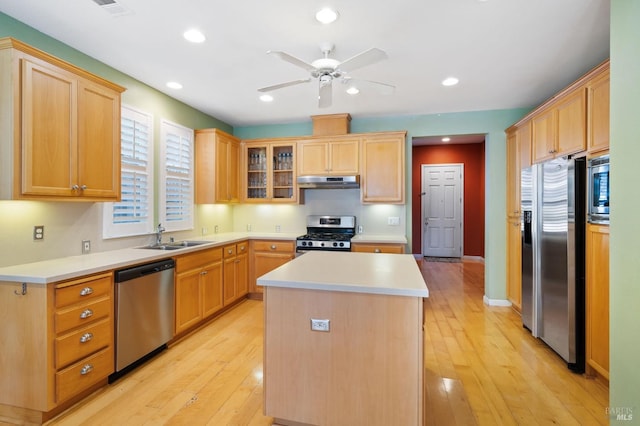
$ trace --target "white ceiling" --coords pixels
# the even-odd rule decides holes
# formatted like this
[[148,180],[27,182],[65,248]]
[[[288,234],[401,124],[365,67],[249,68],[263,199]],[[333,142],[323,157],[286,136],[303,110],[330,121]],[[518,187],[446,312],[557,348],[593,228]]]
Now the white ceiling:
[[[311,115],[349,112],[354,118],[426,114],[531,107],[537,105],[609,56],[609,0],[270,0],[219,1],[207,0],[117,0],[130,14],[114,16],[91,0],[44,1],[40,0],[0,0],[1,11],[197,109],[235,126],[308,121]],[[372,47],[384,49],[389,59],[352,71],[351,77],[388,83],[397,87],[393,95],[383,95],[365,88],[356,96],[344,94],[345,85],[333,83],[333,107],[320,109],[317,105],[317,81],[272,92],[276,100],[267,104],[258,99],[258,88],[309,77],[305,70],[266,54],[267,50],[282,50],[309,63],[321,56],[319,46],[323,42],[335,43],[334,58],[342,61]],[[340,15],[335,23],[326,26],[315,22],[314,13],[325,5],[336,7]],[[192,45],[182,38],[182,32],[193,27],[199,28],[208,38],[204,44]],[[461,81],[454,87],[442,87],[441,81],[452,74]],[[180,81],[185,88],[178,91],[165,88],[168,80]]]

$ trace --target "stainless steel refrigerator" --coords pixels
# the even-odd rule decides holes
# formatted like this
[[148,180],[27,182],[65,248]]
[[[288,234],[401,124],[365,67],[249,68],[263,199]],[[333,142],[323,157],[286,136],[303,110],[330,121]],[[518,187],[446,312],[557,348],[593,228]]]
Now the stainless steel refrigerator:
[[523,170],[521,175],[522,221],[522,315],[523,325],[547,344],[567,362],[569,368],[577,372],[584,372],[585,285],[585,199],[586,162],[584,158],[571,159],[559,158]]

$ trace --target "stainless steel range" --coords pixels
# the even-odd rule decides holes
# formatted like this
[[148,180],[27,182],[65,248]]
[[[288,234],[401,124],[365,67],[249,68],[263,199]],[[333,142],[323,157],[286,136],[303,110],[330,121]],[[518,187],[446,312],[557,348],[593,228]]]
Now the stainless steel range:
[[296,250],[299,253],[316,250],[335,251],[351,251],[351,239],[355,234],[355,216],[339,216],[311,215],[307,217],[307,234],[297,237]]

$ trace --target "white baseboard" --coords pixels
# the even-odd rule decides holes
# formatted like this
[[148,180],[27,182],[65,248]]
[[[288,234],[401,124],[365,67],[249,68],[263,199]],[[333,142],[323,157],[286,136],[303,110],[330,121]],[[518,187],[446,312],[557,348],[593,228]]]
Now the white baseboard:
[[484,295],[483,298],[483,303],[489,306],[512,307],[512,304],[510,301],[502,299],[491,299]]

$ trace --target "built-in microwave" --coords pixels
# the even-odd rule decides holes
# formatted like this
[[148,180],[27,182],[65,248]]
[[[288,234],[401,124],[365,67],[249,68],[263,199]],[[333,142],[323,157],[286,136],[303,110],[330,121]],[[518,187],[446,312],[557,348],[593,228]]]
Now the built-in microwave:
[[590,223],[609,224],[610,204],[610,172],[609,155],[602,155],[604,156],[595,157],[588,160],[588,195],[587,199],[588,203],[588,220]]

